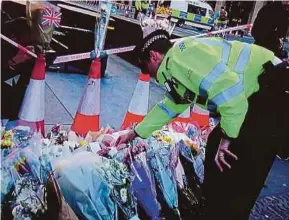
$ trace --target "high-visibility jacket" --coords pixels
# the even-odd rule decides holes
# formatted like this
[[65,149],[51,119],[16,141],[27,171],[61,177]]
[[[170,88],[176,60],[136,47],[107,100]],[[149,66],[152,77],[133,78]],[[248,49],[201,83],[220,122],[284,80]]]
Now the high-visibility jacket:
[[[230,42],[219,38],[201,38],[197,39],[186,39],[175,43],[165,56],[157,72],[157,81],[163,86],[165,81],[163,74],[165,74],[167,79],[172,78],[177,82],[177,94],[183,95],[186,89],[196,94],[196,98],[192,103],[196,102],[198,96],[203,97],[208,100],[203,107],[208,109],[217,111],[221,115],[220,125],[226,135],[235,139],[238,135],[246,114],[248,107],[247,98],[255,92],[259,90],[258,77],[263,71],[263,64],[269,61],[273,62],[274,56],[272,52],[256,45],[244,43],[237,41]],[[189,107],[191,104],[177,104],[167,95],[160,103],[154,106],[141,123],[136,126],[135,130],[138,135],[144,138],[149,137],[153,131],[158,130]]]
[[135,6],[137,10],[141,10],[142,4],[140,0],[136,0],[135,2]]
[[149,3],[146,1],[142,1],[141,5],[142,9],[148,9],[149,7]]

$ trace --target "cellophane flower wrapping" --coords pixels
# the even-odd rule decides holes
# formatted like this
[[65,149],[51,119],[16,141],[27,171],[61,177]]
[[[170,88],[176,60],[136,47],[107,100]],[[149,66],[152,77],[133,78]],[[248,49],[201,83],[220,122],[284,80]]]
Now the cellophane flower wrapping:
[[1,158],[2,162],[1,169],[2,173],[1,184],[1,207],[9,207],[12,219],[32,219],[40,217],[47,213],[48,206],[46,192],[46,181],[54,180],[55,188],[59,188],[60,198],[57,199],[69,205],[76,214],[73,219],[101,219],[110,220],[118,218],[117,208],[122,211],[126,219],[138,219],[137,205],[141,206],[149,219],[162,219],[164,202],[176,216],[180,217],[185,213],[194,214],[192,210],[197,210],[202,204],[202,194],[200,188],[204,175],[205,148],[207,136],[216,124],[213,120],[207,128],[201,128],[196,124],[173,123],[156,132],[146,140],[137,138],[129,144],[115,145],[117,138],[128,130],[116,132],[109,127],[104,128],[97,132],[89,132],[86,137],[81,137],[72,131],[68,132],[62,130],[59,124],[54,126],[45,138],[25,127],[18,127],[1,133]]

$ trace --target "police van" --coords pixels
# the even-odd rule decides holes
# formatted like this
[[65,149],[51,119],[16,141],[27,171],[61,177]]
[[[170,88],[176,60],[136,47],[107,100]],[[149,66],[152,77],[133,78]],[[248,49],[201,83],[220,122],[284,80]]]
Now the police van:
[[171,20],[172,22],[176,22],[178,26],[183,27],[181,26],[186,25],[194,27],[200,29],[211,30],[214,24],[214,18],[213,20],[214,12],[212,8],[209,4],[204,1],[198,0],[193,0],[177,1],[173,0],[170,4],[171,14]]

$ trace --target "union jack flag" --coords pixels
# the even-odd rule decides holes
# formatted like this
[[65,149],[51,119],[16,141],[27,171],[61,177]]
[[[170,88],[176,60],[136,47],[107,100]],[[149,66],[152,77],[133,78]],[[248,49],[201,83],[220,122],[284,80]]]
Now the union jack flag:
[[56,26],[54,27],[59,27],[61,19],[61,17],[62,13],[60,12],[55,11],[55,9],[51,7],[47,7],[44,12],[42,16],[42,24],[43,26],[48,25],[49,27]]

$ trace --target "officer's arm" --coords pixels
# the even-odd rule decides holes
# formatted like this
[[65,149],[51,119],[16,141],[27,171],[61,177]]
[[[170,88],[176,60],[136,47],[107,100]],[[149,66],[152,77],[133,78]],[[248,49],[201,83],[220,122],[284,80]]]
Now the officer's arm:
[[240,130],[245,118],[247,111],[248,107],[248,103],[244,93],[240,93],[242,94],[218,107],[218,109],[221,115],[221,119],[220,124],[226,136],[230,138],[234,138],[238,137],[239,133]]
[[153,131],[159,130],[165,125],[172,121],[177,115],[183,113],[189,106],[189,104],[175,104],[172,100],[167,97],[165,97],[161,102],[153,107],[153,108],[147,115],[142,122],[135,127],[135,131],[137,135],[143,138],[147,138],[151,135]]
[[230,138],[234,138],[238,137],[240,129],[242,125],[246,115],[248,107],[248,102],[244,92],[243,82],[241,77],[235,72],[228,68],[226,68],[225,72],[212,84],[209,90],[209,100],[214,103],[217,107],[217,109],[221,116],[220,124],[226,136]]

